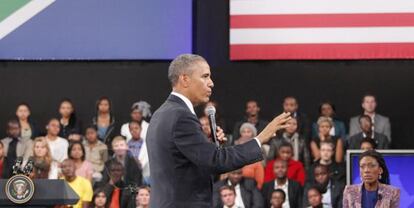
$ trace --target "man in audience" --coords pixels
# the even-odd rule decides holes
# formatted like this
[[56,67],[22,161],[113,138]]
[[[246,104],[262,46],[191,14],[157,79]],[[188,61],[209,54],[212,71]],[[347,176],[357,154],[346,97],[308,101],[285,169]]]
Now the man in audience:
[[310,206],[307,208],[328,208],[328,207],[322,204],[322,194],[318,187],[312,187],[306,192],[307,196]]
[[[334,145],[332,142],[324,141],[320,143],[320,149],[321,159],[314,162],[314,163],[311,168],[311,170],[315,169],[315,166],[319,165],[319,164],[327,166],[331,175],[332,180],[335,180],[339,182],[345,182],[345,169],[343,164],[341,163],[337,163],[334,159],[333,161],[334,149]],[[314,176],[312,171],[308,173],[308,179],[312,180],[315,176]]]
[[389,141],[386,135],[376,132],[372,128],[373,126],[371,117],[367,115],[363,115],[359,117],[360,129],[362,129],[362,132],[356,134],[351,136],[348,140],[349,146],[348,144],[348,149],[359,149],[361,144],[362,140],[366,138],[372,139],[376,145],[376,148],[381,149],[388,149],[389,147]]
[[277,189],[273,191],[271,195],[270,206],[272,208],[283,208],[283,205],[286,200],[286,193],[281,189]]
[[266,126],[269,122],[261,119],[260,119],[259,115],[260,109],[258,102],[254,100],[250,100],[246,103],[246,107],[245,111],[246,115],[244,119],[236,123],[234,127],[233,134],[233,143],[240,138],[240,128],[243,123],[248,122],[252,124],[256,127],[257,131],[257,132],[261,132]]
[[[330,175],[328,167],[317,163],[314,167],[313,174],[314,176],[313,181],[309,182],[305,187],[305,192],[303,193],[308,193],[309,188],[315,186],[319,188],[322,194],[322,204],[327,207],[336,208],[342,208],[342,195],[345,185],[345,183],[338,181],[330,179]],[[307,197],[304,197],[304,207],[308,206],[309,202]]]
[[139,155],[141,150],[144,143],[144,142],[140,135],[141,133],[141,126],[138,122],[134,121],[131,121],[129,124],[130,134],[131,132],[131,138],[128,142],[128,148],[134,158],[138,161]]
[[228,179],[223,180],[217,182],[214,186],[213,199],[213,203],[214,207],[218,206],[221,207],[223,206],[220,201],[219,191],[220,187],[226,185],[230,186],[234,188],[236,193],[235,202],[236,207],[249,207],[254,208],[263,207],[263,199],[260,193],[256,187],[256,182],[251,179],[243,177],[241,169],[230,172],[228,175]]
[[90,126],[86,128],[86,132],[85,135],[86,139],[83,143],[83,144],[85,148],[85,156],[86,160],[90,162],[92,164],[94,171],[93,176],[92,176],[95,181],[99,181],[102,180],[102,172],[104,169],[104,165],[105,163],[108,159],[108,151],[107,147],[103,142],[98,139],[98,136],[97,131],[95,126]]
[[17,157],[23,157],[23,161],[27,161],[30,156],[32,155],[33,151],[33,145],[32,140],[28,139],[24,139],[20,137],[21,133],[21,129],[20,124],[18,120],[11,120],[7,122],[7,137],[1,140],[3,144],[4,148],[4,153],[7,158],[9,164],[6,164],[10,171],[14,164]]
[[[373,124],[373,132],[375,132],[383,134],[388,138],[390,144],[392,140],[391,137],[391,125],[388,117],[383,116],[377,113],[376,112],[376,107],[377,105],[375,96],[371,94],[368,94],[363,97],[362,102],[362,107],[364,111],[363,113],[364,115],[368,115],[371,119]],[[354,135],[361,132],[362,130],[360,126],[359,120],[360,116],[356,116],[350,119],[350,128],[349,135]]]
[[[120,162],[123,166],[125,169],[123,178],[125,183],[128,185],[134,185],[138,186],[142,185],[142,171],[137,162],[129,153],[128,155],[128,148],[127,143],[125,138],[121,136],[116,136],[112,141],[112,148],[114,152],[113,158],[112,158],[105,163],[105,167],[108,168],[110,163],[114,161],[114,160]],[[107,173],[104,172],[104,177],[102,181],[105,182],[109,181],[109,177]]]
[[[298,112],[299,105],[297,100],[294,96],[289,96],[284,99],[283,104],[283,108],[284,112],[290,112],[292,117],[297,119],[298,130],[299,134],[303,136],[304,138],[308,140],[310,136],[310,124],[307,116],[303,113]],[[282,132],[278,132],[279,135]]]
[[364,138],[361,142],[360,149],[366,151],[370,150],[374,150],[376,149],[376,145],[373,139],[369,138]]
[[46,137],[51,153],[52,159],[60,163],[68,157],[67,152],[67,151],[69,144],[67,140],[58,136],[58,135],[60,131],[60,122],[57,118],[54,118],[50,119],[46,127],[47,133]]
[[273,167],[274,174],[276,177],[276,179],[271,181],[264,184],[262,190],[262,194],[265,200],[265,207],[270,207],[270,203],[272,196],[272,191],[279,189],[283,190],[285,194],[285,200],[283,204],[283,208],[295,208],[301,205],[303,189],[299,183],[293,180],[288,179],[287,175],[288,167],[288,163],[284,160],[279,159],[274,162]]
[[66,159],[62,161],[61,166],[62,173],[64,177],[64,180],[66,180],[71,188],[72,188],[79,197],[80,198],[77,204],[72,207],[76,208],[88,208],[91,201],[92,201],[93,191],[92,186],[90,181],[80,176],[76,176],[75,172],[76,170],[75,164],[72,160],[68,159]]
[[221,207],[226,208],[240,208],[240,206],[238,206],[235,204],[236,198],[236,193],[233,187],[227,185],[223,185],[225,186],[220,187],[219,192],[221,200],[222,206],[217,205],[216,207],[219,208]]

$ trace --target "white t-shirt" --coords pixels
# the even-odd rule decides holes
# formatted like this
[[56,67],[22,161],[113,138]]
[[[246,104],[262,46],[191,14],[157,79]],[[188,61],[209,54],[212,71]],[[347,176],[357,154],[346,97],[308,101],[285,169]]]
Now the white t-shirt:
[[60,137],[57,137],[54,141],[47,139],[51,153],[52,159],[60,163],[67,158],[68,158],[68,156],[67,154],[69,145],[67,140]]

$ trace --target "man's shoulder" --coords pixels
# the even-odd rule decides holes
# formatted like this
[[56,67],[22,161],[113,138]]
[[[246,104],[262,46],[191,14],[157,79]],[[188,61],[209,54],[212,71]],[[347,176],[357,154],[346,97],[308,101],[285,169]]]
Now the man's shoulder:
[[384,121],[389,121],[389,118],[386,116],[379,114],[375,114],[375,117],[376,121],[381,121],[379,120]]

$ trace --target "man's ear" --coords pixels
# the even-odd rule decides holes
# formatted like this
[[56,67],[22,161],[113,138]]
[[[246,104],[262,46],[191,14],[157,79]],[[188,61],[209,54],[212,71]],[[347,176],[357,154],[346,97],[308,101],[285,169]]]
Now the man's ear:
[[180,75],[179,78],[180,80],[181,78],[183,86],[186,88],[189,86],[190,81],[190,77],[188,75],[184,74]]

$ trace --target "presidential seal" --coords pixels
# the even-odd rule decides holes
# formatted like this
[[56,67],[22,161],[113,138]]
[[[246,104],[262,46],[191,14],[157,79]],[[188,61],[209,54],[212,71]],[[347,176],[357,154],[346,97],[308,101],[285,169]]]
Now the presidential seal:
[[20,174],[11,177],[7,182],[5,188],[5,192],[8,199],[17,204],[22,204],[28,202],[33,196],[35,189],[33,181],[27,176]]

